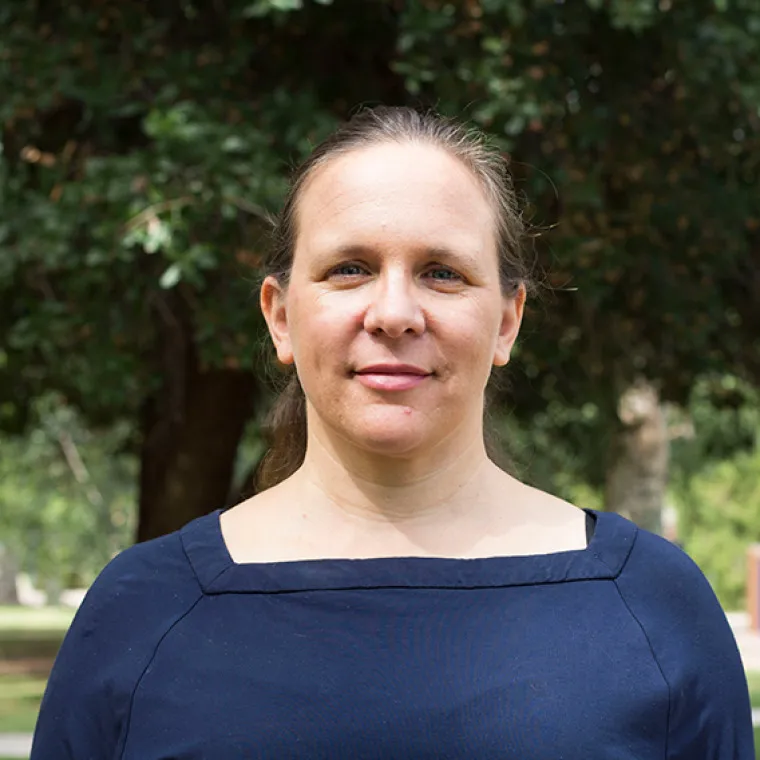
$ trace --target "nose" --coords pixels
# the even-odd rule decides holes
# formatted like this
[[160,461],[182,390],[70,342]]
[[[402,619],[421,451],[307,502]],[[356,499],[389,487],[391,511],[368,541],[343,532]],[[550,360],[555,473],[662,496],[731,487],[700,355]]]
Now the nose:
[[425,324],[423,311],[419,302],[415,285],[407,274],[400,272],[394,272],[378,278],[371,291],[371,299],[365,314],[364,325],[366,331],[372,334],[383,333],[392,338],[397,338],[406,333],[422,334]]

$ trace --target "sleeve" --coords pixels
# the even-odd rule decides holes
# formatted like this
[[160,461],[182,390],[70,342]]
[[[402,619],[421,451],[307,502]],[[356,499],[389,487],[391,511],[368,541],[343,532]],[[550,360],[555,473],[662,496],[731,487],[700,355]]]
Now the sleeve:
[[666,540],[640,529],[628,560],[617,580],[618,589],[629,610],[642,629],[669,690],[667,760],[755,760],[753,729],[747,681],[736,642],[726,617],[708,581],[696,565],[686,554]]
[[58,758],[62,760],[111,760],[114,756],[124,717],[114,691],[114,678],[119,676],[102,645],[110,633],[107,623],[98,623],[101,591],[105,590],[92,588],[83,602],[61,646],[48,681],[41,705],[33,741],[31,760]]
[[199,587],[188,576],[187,565],[177,537],[167,536],[129,548],[108,564],[87,593],[60,648],[45,690],[35,730],[30,760],[113,760],[120,752],[126,736],[133,693],[163,634],[199,597]]

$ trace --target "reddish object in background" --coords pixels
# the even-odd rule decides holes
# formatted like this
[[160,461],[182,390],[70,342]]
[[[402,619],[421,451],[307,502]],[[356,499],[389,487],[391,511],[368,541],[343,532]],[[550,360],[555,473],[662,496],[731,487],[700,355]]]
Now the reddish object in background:
[[749,615],[750,627],[752,631],[760,633],[760,544],[754,544],[749,547],[747,555],[747,567],[748,571],[747,584],[747,611]]

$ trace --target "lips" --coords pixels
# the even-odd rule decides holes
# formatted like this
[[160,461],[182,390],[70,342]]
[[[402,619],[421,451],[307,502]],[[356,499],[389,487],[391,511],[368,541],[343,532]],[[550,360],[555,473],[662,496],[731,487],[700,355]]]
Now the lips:
[[367,375],[369,374],[378,375],[382,374],[387,375],[405,375],[426,376],[432,373],[424,369],[414,365],[404,364],[378,364],[368,366],[356,371],[355,374],[362,375]]
[[365,367],[353,373],[361,384],[368,388],[379,391],[405,391],[416,387],[425,381],[432,373],[428,372],[422,368],[413,365],[397,364],[382,364]]

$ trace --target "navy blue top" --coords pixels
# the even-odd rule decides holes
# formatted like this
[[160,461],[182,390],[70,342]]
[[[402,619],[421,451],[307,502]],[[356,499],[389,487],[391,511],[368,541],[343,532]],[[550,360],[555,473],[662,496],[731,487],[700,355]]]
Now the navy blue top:
[[597,527],[587,549],[533,556],[474,559],[413,558],[345,559],[235,564],[226,549],[217,512],[194,521],[178,532],[129,548],[107,566],[89,592],[61,648],[41,707],[31,760],[237,760],[243,758],[352,758],[358,760],[398,758],[485,758],[523,760],[754,760],[748,689],[736,645],[723,612],[702,573],[680,549],[614,514],[596,513]]

